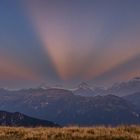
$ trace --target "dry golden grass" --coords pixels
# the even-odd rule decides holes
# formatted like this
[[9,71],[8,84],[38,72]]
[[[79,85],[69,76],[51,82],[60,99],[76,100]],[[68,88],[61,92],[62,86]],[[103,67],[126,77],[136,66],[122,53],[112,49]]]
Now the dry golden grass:
[[9,127],[0,127],[0,140],[140,140],[140,127],[138,126],[129,126],[111,127],[107,127],[101,126],[103,127],[88,127],[84,128],[80,127],[74,127],[56,128],[45,128],[41,127],[39,128],[35,128]]

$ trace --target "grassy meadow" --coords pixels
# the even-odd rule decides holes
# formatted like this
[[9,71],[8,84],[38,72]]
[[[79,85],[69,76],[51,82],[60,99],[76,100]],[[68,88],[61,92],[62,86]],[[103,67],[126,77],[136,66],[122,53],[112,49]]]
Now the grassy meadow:
[[32,128],[14,127],[0,127],[0,140],[140,140],[140,127],[138,126],[128,126],[110,127],[106,127],[102,126],[100,127],[89,127],[85,128],[79,127],[75,127],[57,128],[45,128],[41,127],[37,128]]

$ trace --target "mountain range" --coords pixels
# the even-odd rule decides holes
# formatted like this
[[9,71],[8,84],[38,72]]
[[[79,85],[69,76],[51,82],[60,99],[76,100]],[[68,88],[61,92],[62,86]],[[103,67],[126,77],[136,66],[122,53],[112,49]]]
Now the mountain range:
[[105,93],[107,94],[111,94],[122,97],[125,96],[138,92],[140,92],[140,77],[134,77],[134,78],[126,82],[123,82],[115,84],[111,87],[106,90]]
[[[63,125],[73,125],[90,126],[94,125],[103,124],[107,125],[128,124],[140,124],[140,106],[132,101],[128,99],[127,95],[122,97],[117,96],[112,94],[107,94],[105,89],[105,93],[99,94],[94,93],[94,96],[86,96],[86,90],[89,89],[88,84],[83,83],[76,89],[80,88],[80,90],[84,89],[84,92],[78,93],[74,90],[70,90],[59,88],[35,88],[16,90],[12,90],[0,89],[0,110],[4,110],[12,112],[20,112],[28,115],[34,117],[45,120],[49,120],[58,124]],[[133,80],[131,80],[135,82],[139,82],[139,79]]]
[[[107,89],[96,87],[92,87],[87,84],[89,83],[82,82],[77,88],[73,89],[68,89],[49,87],[45,87],[33,88],[17,90],[11,90],[0,88],[0,110],[6,110],[5,112],[3,111],[0,112],[0,124],[11,125],[35,126],[40,125],[45,126],[49,125],[50,126],[56,125],[56,123],[62,125],[75,125],[88,126],[102,124],[106,125],[129,124],[140,124],[140,77],[136,77],[126,82],[122,82],[118,84],[115,84],[111,87]],[[19,113],[8,113],[10,112],[21,112]],[[38,117],[40,119],[34,119]]]
[[72,90],[72,91],[75,95],[79,95],[83,96],[92,97],[99,95],[106,95],[110,94],[115,95],[121,97],[125,96],[138,92],[140,92],[140,77],[135,77],[125,82],[116,83],[112,85],[113,86],[107,88],[94,86],[93,87],[88,85],[88,83],[84,82],[80,83],[76,89]]

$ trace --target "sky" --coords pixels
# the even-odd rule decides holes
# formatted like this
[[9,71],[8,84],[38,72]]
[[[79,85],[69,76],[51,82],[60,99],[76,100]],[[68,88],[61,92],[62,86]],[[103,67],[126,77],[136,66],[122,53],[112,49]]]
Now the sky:
[[44,83],[50,85],[62,85],[65,87],[72,87],[82,81],[86,81],[95,85],[100,85],[109,86],[114,83],[131,79],[136,76],[140,76],[140,0],[11,0],[1,0],[0,3],[0,87],[17,88],[30,87],[34,87]]

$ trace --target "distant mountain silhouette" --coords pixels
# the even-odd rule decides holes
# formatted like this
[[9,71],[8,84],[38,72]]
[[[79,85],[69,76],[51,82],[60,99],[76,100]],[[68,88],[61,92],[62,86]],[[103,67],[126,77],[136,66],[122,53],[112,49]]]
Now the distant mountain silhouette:
[[127,82],[123,82],[121,83],[115,84],[110,88],[105,91],[105,94],[111,94],[116,95],[121,97],[124,96],[132,94],[140,91],[140,77],[136,77],[132,79]]
[[58,125],[49,121],[43,120],[38,119],[27,116],[18,112],[12,113],[4,111],[0,111],[0,125],[5,126],[24,126],[28,127],[26,126],[31,127],[41,126],[50,127],[54,127],[58,126]]
[[80,84],[74,91],[73,89],[73,93],[76,95],[79,95],[89,97],[93,97],[99,95],[108,95],[110,94],[115,95],[121,97],[125,96],[138,92],[140,92],[140,77],[134,77],[134,78],[128,81],[124,82],[117,83],[110,87],[106,89],[105,89],[101,87],[91,87],[88,85],[89,84],[84,82],[80,83]]
[[90,96],[88,97],[92,96],[96,96],[97,95],[90,87],[86,82],[83,82],[79,84],[77,88],[73,90],[73,92],[75,95],[86,96]]
[[112,125],[123,124],[136,124],[140,123],[140,120],[138,108],[136,106],[122,98],[112,95],[101,96],[91,97],[87,97],[76,95],[71,91],[64,89],[60,89],[54,88],[46,89],[38,88],[36,89],[28,89],[13,91],[9,91],[1,89],[0,92],[0,110],[15,111],[21,112],[37,118],[46,119],[57,123],[61,125],[71,125],[69,124],[78,125],[82,125],[86,126],[100,124]]

